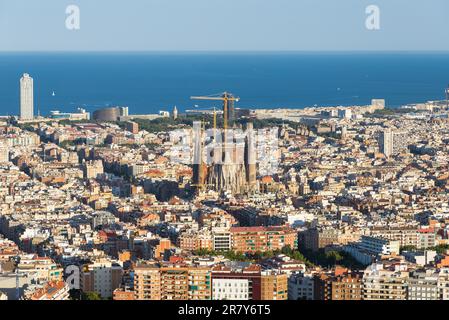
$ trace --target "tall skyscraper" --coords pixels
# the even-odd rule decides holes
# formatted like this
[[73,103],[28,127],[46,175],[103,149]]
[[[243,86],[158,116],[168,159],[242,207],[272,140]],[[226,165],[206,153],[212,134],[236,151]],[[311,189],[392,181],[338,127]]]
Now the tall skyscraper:
[[379,147],[380,151],[387,157],[398,154],[407,150],[408,146],[408,137],[406,132],[395,132],[388,128],[381,132],[379,139]]
[[127,107],[119,107],[120,116],[124,117],[128,117],[129,115],[129,108]]
[[19,116],[20,120],[32,120],[34,117],[34,110],[33,78],[30,77],[29,74],[25,73],[20,80],[20,114]]
[[385,129],[381,134],[379,138],[379,144],[380,152],[382,152],[386,157],[390,157],[393,153],[393,132],[389,129]]

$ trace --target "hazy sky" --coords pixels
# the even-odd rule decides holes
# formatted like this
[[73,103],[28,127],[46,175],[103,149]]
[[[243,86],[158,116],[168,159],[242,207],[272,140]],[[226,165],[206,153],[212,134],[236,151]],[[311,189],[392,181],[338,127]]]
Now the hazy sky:
[[[317,51],[328,50],[449,50],[449,0],[443,0],[69,0],[0,0],[0,51],[87,51],[194,50],[208,51],[309,50]],[[377,5],[380,9],[380,30],[372,31],[365,27],[366,14],[365,10],[368,5]],[[72,4],[80,8],[80,30],[67,30],[66,25],[66,7]]]

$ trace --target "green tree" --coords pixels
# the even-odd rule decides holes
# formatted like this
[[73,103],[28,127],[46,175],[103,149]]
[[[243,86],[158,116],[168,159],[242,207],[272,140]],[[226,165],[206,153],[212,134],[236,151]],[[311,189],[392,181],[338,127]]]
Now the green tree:
[[100,294],[99,294],[95,292],[83,292],[82,295],[82,299],[80,300],[103,300]]
[[400,249],[401,254],[404,251],[413,251],[417,249],[416,246],[410,245],[405,245],[407,246],[402,246]]
[[445,244],[441,245],[439,245],[432,248],[428,248],[428,250],[434,250],[439,254],[445,254],[448,249],[449,251],[449,245]]

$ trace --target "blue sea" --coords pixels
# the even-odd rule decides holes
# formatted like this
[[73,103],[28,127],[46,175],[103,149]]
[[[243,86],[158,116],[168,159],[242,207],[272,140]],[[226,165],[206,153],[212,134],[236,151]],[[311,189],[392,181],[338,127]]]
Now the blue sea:
[[75,111],[77,107],[83,107],[90,111],[106,106],[116,105],[128,106],[131,114],[155,113],[164,110],[171,110],[175,105],[182,111],[197,105],[199,109],[214,107],[213,102],[189,100],[191,95],[206,95],[227,91],[241,97],[237,107],[246,108],[302,108],[311,106],[356,105],[368,105],[372,98],[385,98],[388,106],[397,107],[406,104],[445,99],[444,91],[449,82],[449,54],[437,53],[0,53],[0,115],[17,114],[19,106],[19,79],[23,73],[28,73],[34,78],[35,98],[35,114],[39,108],[42,115],[48,114],[50,110]]

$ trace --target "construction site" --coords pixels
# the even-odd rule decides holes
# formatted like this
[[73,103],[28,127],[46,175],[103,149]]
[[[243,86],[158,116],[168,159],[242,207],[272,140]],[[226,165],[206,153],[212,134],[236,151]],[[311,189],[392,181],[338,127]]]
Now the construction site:
[[[213,110],[213,130],[212,139],[207,142],[204,123],[194,123],[193,142],[194,146],[193,185],[198,193],[210,190],[223,194],[227,193],[234,194],[253,193],[258,190],[257,179],[256,153],[253,126],[251,122],[246,123],[246,133],[240,136],[231,134],[231,129],[235,129],[235,102],[239,102],[239,98],[227,92],[216,95],[204,96],[192,96],[191,100],[221,101],[223,105],[222,113],[223,117],[223,128],[217,128],[217,111],[215,107]],[[207,152],[211,161],[206,161],[204,156]]]

